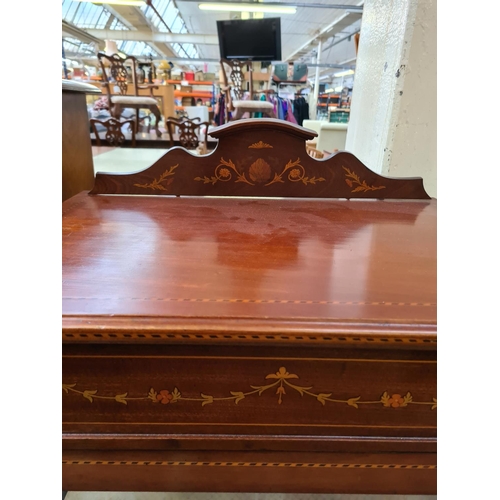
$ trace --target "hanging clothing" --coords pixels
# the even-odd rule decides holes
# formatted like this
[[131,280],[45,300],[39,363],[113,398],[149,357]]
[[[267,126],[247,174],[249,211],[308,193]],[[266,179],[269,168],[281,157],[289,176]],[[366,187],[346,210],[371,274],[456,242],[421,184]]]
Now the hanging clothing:
[[286,120],[292,123],[298,124],[297,123],[297,121],[294,115],[293,106],[291,102],[289,102],[286,116]]
[[301,96],[293,101],[294,112],[293,113],[297,123],[302,126],[304,120],[309,120],[309,105],[305,98]]
[[293,123],[297,123],[295,116],[294,118],[294,113],[292,101],[277,96],[273,98],[268,99],[273,103],[275,116],[279,119]]
[[[263,113],[261,112],[256,112],[255,114],[254,112],[254,117],[257,118],[261,118],[263,117]],[[262,94],[259,99],[261,101],[266,101],[267,99],[266,95],[264,94]]]
[[214,120],[215,125],[222,125],[226,123],[230,120],[231,116],[227,111],[225,99],[225,95],[222,93],[220,93],[217,100],[214,112],[213,122]]

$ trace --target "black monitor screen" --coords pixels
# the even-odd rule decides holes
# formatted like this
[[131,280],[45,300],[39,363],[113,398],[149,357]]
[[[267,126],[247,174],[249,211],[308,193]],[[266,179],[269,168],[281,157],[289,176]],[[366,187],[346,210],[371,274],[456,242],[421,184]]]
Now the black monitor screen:
[[221,58],[230,59],[251,59],[257,61],[277,61],[281,60],[281,41],[280,18],[269,18],[265,19],[234,20],[217,21],[217,25]]

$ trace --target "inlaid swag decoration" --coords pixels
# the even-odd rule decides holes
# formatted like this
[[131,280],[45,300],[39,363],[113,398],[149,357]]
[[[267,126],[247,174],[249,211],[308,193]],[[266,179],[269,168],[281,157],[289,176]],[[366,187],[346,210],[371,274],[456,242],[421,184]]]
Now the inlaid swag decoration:
[[150,167],[140,172],[129,174],[118,173],[114,174],[97,173],[94,186],[90,194],[183,195],[188,196],[229,196],[337,198],[418,199],[429,199],[421,178],[393,179],[381,176],[372,171],[352,154],[347,152],[339,152],[322,159],[311,158],[306,151],[306,141],[317,137],[315,132],[281,120],[262,118],[235,121],[214,129],[209,135],[219,140],[217,146],[211,153],[202,156],[196,155],[180,147],[172,148]]
[[432,410],[437,409],[437,399],[432,397],[432,401],[415,401],[411,393],[402,394],[384,391],[378,400],[363,400],[361,396],[356,396],[346,399],[335,398],[331,392],[319,393],[315,391],[312,386],[303,386],[291,381],[299,378],[297,374],[289,373],[285,367],[280,367],[276,373],[269,374],[264,378],[272,382],[262,385],[250,386],[251,390],[245,391],[230,391],[230,396],[219,397],[202,393],[196,397],[180,391],[176,386],[172,387],[159,389],[151,388],[148,393],[141,396],[129,396],[128,392],[112,395],[101,395],[97,389],[82,390],[77,387],[77,383],[69,384],[63,384],[62,389],[68,394],[72,393],[81,395],[91,403],[95,400],[104,400],[113,401],[127,405],[128,402],[147,401],[157,404],[171,404],[179,402],[199,402],[203,406],[220,402],[232,401],[236,404],[250,397],[260,396],[268,391],[273,391],[278,396],[277,403],[281,405],[287,393],[287,389],[297,392],[307,400],[314,399],[323,406],[328,403],[345,404],[357,409],[362,405],[382,405],[387,408],[394,409],[406,407],[410,405],[426,405]]

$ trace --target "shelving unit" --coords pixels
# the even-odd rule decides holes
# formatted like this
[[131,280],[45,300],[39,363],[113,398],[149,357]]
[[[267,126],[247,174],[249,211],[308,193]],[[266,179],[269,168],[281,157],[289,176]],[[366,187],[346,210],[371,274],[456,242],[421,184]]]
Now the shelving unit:
[[[180,99],[187,98],[202,99],[204,105],[208,106],[208,111],[212,113],[215,102],[215,83],[210,81],[201,81],[167,80],[167,83],[174,85],[195,87],[197,88],[190,91],[178,89],[174,90],[174,99]],[[189,104],[183,104],[175,103],[175,110],[180,111],[184,109]],[[200,87],[209,87],[210,90],[203,89]]]
[[349,122],[350,114],[350,108],[336,108],[338,109],[331,110],[329,111],[328,116],[328,121],[331,123],[347,123]]
[[[260,71],[252,71],[253,90],[257,93],[262,91],[266,91],[270,89],[271,75],[272,74]],[[247,84],[247,90],[249,87],[249,73],[247,70],[244,74],[245,81]]]
[[341,99],[341,94],[327,93],[323,93],[318,95],[317,112],[317,119],[326,118],[329,116],[330,107],[339,107]]

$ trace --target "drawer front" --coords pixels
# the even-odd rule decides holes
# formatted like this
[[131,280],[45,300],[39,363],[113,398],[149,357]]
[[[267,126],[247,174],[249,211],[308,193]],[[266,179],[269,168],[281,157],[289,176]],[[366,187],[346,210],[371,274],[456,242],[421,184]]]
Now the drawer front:
[[287,348],[200,346],[89,346],[67,345],[63,351],[63,432],[68,433],[90,434],[157,435],[281,436],[342,437],[435,438],[437,423],[436,352],[401,352],[386,350],[342,350]]

